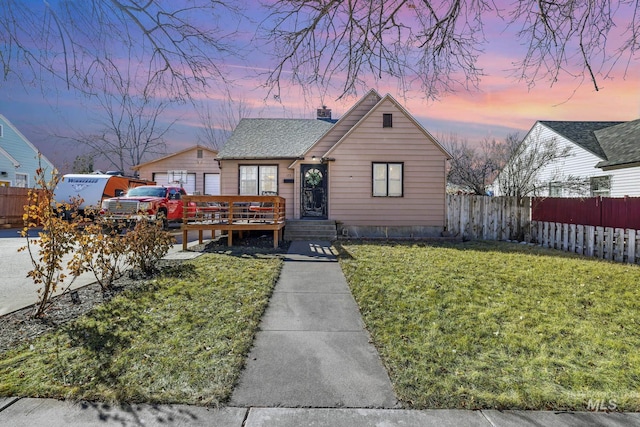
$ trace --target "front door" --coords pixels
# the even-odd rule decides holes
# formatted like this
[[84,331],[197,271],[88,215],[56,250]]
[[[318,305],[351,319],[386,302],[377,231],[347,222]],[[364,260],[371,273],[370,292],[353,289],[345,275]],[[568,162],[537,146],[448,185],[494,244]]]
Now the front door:
[[301,217],[307,219],[328,219],[327,212],[328,174],[327,176],[328,169],[326,164],[301,164]]

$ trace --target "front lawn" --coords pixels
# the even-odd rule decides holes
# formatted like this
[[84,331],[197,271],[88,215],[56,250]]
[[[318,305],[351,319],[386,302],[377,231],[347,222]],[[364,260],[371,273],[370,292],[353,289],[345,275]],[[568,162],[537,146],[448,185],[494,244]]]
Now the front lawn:
[[243,366],[261,316],[267,304],[282,264],[279,258],[254,256],[244,257],[217,254],[205,254],[195,260],[174,267],[139,289],[125,292],[72,323],[22,346],[0,355],[0,396],[23,396],[154,403],[216,404],[228,398]]
[[474,242],[450,244],[390,243],[348,243],[337,244],[341,264],[365,322],[387,368],[399,398],[410,408],[455,408],[586,409],[640,410],[640,267],[599,261],[529,246],[491,242]]

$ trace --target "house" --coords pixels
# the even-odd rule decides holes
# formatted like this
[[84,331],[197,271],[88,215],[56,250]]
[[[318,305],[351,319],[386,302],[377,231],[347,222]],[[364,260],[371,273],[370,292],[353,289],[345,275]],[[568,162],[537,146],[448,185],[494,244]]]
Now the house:
[[381,96],[372,89],[337,121],[330,119],[330,110],[323,108],[318,110],[318,119],[242,119],[218,155],[221,169],[221,187],[223,195],[247,195],[276,194],[286,199],[286,220],[330,220],[336,222],[339,234],[344,236],[393,237],[415,237],[440,236],[445,226],[445,190],[446,186],[445,165],[450,155],[391,95]]
[[[604,196],[609,197],[640,196],[640,120],[627,122],[557,121],[537,121],[524,138],[523,143],[528,144],[543,141],[554,141],[561,150],[568,149],[568,155],[550,163],[540,170],[537,181],[535,196],[566,197],[581,197]],[[495,194],[499,195],[500,191],[494,183]]]
[[131,168],[137,172],[140,178],[153,181],[160,185],[180,183],[188,194],[197,194],[220,195],[220,169],[216,160],[217,151],[201,145],[196,145],[178,152],[144,163],[137,165]]
[[39,151],[6,117],[0,114],[0,185],[15,187],[31,188],[35,187],[37,183],[35,178],[37,169],[41,166],[45,172],[47,182],[50,181],[55,168],[51,162],[43,155]]

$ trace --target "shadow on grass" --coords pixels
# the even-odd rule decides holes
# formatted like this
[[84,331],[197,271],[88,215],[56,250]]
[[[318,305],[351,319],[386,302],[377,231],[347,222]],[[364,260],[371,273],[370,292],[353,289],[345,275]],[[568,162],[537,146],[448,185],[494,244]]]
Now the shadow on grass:
[[[93,314],[90,321],[77,322],[67,328],[67,333],[74,347],[84,349],[89,355],[89,360],[94,361],[94,366],[80,368],[89,368],[91,372],[91,383],[100,384],[113,392],[118,400],[127,396],[127,385],[120,382],[121,368],[116,364],[117,356],[132,345],[133,341],[132,336],[128,335],[120,326],[111,323],[112,314],[102,311],[98,311]],[[85,382],[87,375],[81,372],[71,373],[72,381]],[[60,361],[61,369],[65,369],[64,362]]]
[[401,240],[351,240],[348,242],[335,242],[334,244],[341,259],[354,259],[354,257],[345,246],[375,245],[384,246],[429,247],[430,248],[443,248],[464,251],[472,251],[488,253],[492,252],[510,254],[516,253],[540,257],[559,257],[579,259],[584,261],[613,263],[614,261],[605,260],[598,258],[564,251],[556,249],[546,248],[533,244],[498,241],[491,241],[479,240],[460,242],[438,242],[407,240]]
[[197,252],[208,253],[213,253],[245,258],[263,258],[266,256],[277,256],[287,254],[290,245],[290,241],[281,241],[277,248],[273,248],[273,237],[271,234],[267,235],[263,233],[249,231],[245,232],[245,236],[242,238],[235,237],[232,246],[228,246],[226,235],[221,236],[209,242]]

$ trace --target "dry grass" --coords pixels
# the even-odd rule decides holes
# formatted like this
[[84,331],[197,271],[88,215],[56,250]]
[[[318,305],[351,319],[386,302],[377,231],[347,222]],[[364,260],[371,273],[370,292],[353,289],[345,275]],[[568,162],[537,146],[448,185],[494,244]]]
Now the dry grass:
[[589,401],[604,400],[615,410],[640,411],[640,267],[594,260],[529,246],[491,242],[470,243],[431,245],[410,243],[340,244],[341,263],[367,326],[386,366],[399,397],[411,408],[460,408],[589,409]]
[[282,265],[282,260],[272,257],[246,257],[217,254],[207,254],[172,269],[137,290],[123,293],[72,323],[22,346],[2,354],[0,362],[0,396],[22,396],[85,399],[89,400],[214,405],[228,398],[243,366],[255,332]]

